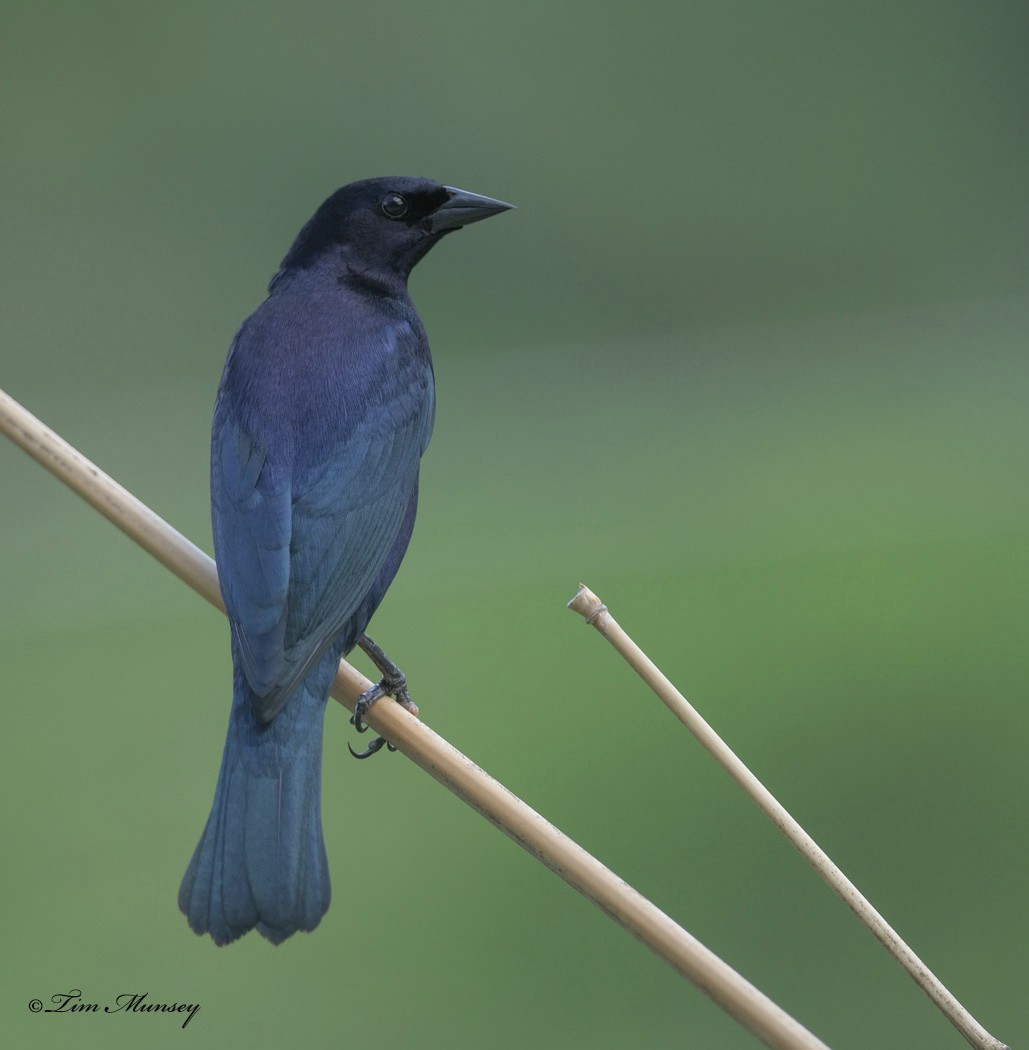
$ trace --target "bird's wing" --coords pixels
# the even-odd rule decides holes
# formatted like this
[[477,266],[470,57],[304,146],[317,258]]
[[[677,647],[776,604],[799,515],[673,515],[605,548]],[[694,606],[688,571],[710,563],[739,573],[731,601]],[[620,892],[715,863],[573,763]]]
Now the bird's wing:
[[283,471],[264,454],[257,443],[232,421],[218,429],[213,457],[216,545],[230,621],[258,716],[268,722],[280,711],[297,684],[342,631],[369,593],[395,542],[417,480],[419,462],[432,430],[433,410],[432,371],[427,364],[405,358],[401,347],[389,376],[367,387],[366,397],[341,438],[325,448],[316,467]]
[[212,520],[220,587],[246,677],[255,693],[265,692],[280,674],[287,612],[290,543],[292,530],[290,480],[287,473],[268,460],[267,451],[243,427],[220,395],[212,437]]

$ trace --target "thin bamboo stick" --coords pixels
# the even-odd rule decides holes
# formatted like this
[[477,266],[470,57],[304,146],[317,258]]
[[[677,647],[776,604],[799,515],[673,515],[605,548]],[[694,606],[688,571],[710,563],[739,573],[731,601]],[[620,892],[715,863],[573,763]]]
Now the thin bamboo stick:
[[[780,1050],[828,1050],[824,1044],[673,920],[402,707],[394,703],[378,703],[364,719],[398,749],[596,905],[770,1047]],[[0,430],[213,605],[223,610],[213,560],[6,394],[0,390]],[[344,661],[334,682],[333,695],[348,708],[372,683]]]
[[976,1050],[1008,1050],[1007,1046],[988,1033],[909,947],[847,877],[739,758],[618,623],[598,597],[583,584],[568,605],[598,631],[632,667],[655,693],[741,787],[825,881],[917,983],[950,1022]]

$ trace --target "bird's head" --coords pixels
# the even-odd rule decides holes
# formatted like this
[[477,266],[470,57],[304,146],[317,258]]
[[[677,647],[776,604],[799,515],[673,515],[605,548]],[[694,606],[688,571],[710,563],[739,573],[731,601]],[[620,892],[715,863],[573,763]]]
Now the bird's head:
[[415,264],[447,233],[512,208],[511,204],[417,177],[385,177],[354,182],[338,190],[323,203],[301,231],[282,264],[282,271],[305,269],[326,258],[333,262],[340,260],[348,269],[379,278],[394,276],[405,280]]

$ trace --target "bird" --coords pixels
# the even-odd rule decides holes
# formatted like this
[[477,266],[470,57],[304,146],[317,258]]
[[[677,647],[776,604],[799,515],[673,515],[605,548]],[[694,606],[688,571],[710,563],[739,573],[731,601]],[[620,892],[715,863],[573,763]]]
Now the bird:
[[[211,443],[212,528],[219,583],[230,625],[234,688],[228,730],[210,816],[181,883],[178,904],[193,931],[225,946],[255,928],[273,945],[316,927],[330,906],[331,888],[321,820],[322,725],[326,701],[340,659],[359,644],[377,664],[384,678],[360,698],[352,720],[359,730],[369,705],[386,693],[413,709],[402,673],[364,633],[407,551],[416,515],[420,461],[433,431],[435,408],[433,369],[426,332],[407,290],[410,271],[444,235],[514,207],[504,202],[423,178],[385,177],[352,182],[327,198],[300,231],[268,286],[268,296],[240,327],[230,346],[215,402]],[[380,739],[358,758],[379,749]]]

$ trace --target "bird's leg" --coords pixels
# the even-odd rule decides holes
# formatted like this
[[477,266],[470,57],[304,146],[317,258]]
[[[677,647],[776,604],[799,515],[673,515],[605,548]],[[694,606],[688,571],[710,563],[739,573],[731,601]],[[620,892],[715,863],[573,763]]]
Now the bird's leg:
[[[364,716],[372,705],[383,696],[389,695],[413,714],[418,715],[418,709],[411,699],[405,675],[366,634],[358,640],[358,645],[374,663],[382,675],[382,679],[374,686],[362,693],[356,701],[353,714],[350,720],[358,732],[365,732],[369,728],[363,721]],[[350,748],[351,753],[357,758],[366,758],[378,752],[385,744],[391,752],[397,749],[382,737],[376,737],[362,753],[355,752]]]
[[[358,640],[358,645],[372,661],[383,676],[379,684],[362,695],[369,698],[363,709],[362,714],[379,698],[388,694],[413,714],[417,715],[418,709],[411,700],[405,675],[396,664],[392,662],[375,642],[365,634]],[[368,696],[373,693],[377,695]]]

